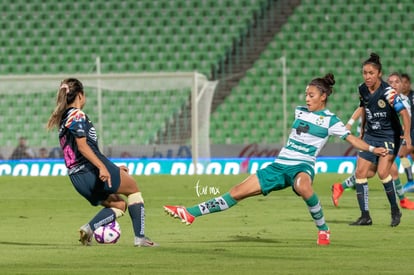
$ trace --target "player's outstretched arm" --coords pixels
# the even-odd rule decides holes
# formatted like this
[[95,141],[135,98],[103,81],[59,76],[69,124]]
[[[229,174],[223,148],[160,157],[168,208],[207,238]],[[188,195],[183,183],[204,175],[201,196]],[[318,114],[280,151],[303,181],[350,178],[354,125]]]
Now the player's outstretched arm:
[[346,139],[351,145],[357,149],[364,151],[368,151],[373,153],[379,156],[385,156],[388,154],[388,150],[386,148],[382,147],[375,147],[368,144],[364,141],[363,140],[356,137],[351,134],[347,136]]

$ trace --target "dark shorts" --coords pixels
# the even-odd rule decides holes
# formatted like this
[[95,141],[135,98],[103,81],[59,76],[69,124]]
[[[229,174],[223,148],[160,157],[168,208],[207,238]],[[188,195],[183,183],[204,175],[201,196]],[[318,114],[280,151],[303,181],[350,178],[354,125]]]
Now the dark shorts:
[[80,171],[76,173],[69,176],[74,187],[81,195],[89,201],[91,205],[95,206],[99,205],[108,198],[109,195],[116,193],[119,188],[120,184],[120,168],[108,160],[101,160],[103,161],[111,176],[112,187],[110,188],[107,183],[100,180],[99,177],[99,170],[95,167],[86,171]]
[[256,175],[257,175],[262,192],[262,194],[266,196],[272,191],[284,189],[288,187],[293,187],[293,185],[295,178],[298,173],[303,172],[307,173],[311,177],[312,181],[314,177],[314,168],[306,163],[301,163],[297,165],[287,165],[274,162],[266,167],[257,171]]
[[410,135],[411,137],[411,145],[414,146],[414,129],[411,129]]
[[[373,146],[376,147],[383,147],[388,149],[388,154],[396,156],[398,153],[400,147],[400,143],[401,143],[400,139],[394,140],[393,139],[385,140],[376,139],[369,136],[365,136],[363,140],[368,144]],[[364,151],[360,151],[358,156],[376,165],[378,164],[379,156],[378,156],[373,153]]]

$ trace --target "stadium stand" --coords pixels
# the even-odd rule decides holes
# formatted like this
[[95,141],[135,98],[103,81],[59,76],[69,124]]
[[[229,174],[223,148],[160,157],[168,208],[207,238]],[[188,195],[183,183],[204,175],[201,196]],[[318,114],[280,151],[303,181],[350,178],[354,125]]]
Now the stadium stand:
[[[263,0],[211,0],[193,1],[183,0],[171,1],[167,0],[145,1],[88,1],[19,0],[8,3],[0,2],[1,15],[0,22],[2,37],[8,37],[1,40],[0,74],[5,75],[23,74],[90,73],[95,71],[95,57],[100,56],[102,61],[102,73],[116,72],[187,71],[196,70],[209,76],[212,68],[221,60],[233,41],[252,19],[252,13],[259,8]],[[115,131],[104,131],[104,140],[111,144],[148,144],[157,132],[164,126],[164,122],[181,108],[183,101],[183,96],[176,92],[166,94],[170,103],[176,101],[173,109],[165,110],[165,106],[161,104],[162,115],[157,111],[161,108],[154,102],[149,103],[132,100],[126,94],[119,98],[120,93],[103,102],[111,111],[108,115],[104,113],[103,122],[110,121],[110,128]],[[28,97],[14,103],[14,98],[0,93],[0,108],[11,111],[3,113],[5,121],[16,121],[3,130],[1,144],[11,146],[22,132],[20,128],[24,124],[24,130],[34,134],[30,139],[30,145],[41,146],[57,143],[55,135],[41,133],[51,111],[49,108],[38,108],[32,105]],[[33,94],[44,104],[36,106],[52,106],[55,92]],[[151,118],[142,117],[143,124],[128,132],[122,131],[125,126],[137,121],[143,109],[146,114],[155,114]],[[116,122],[111,116],[118,113],[124,116],[116,107],[132,110],[129,115]],[[94,113],[96,104],[94,96],[89,96],[86,111]],[[154,97],[154,101],[166,100],[161,98]],[[32,116],[33,112],[39,112],[36,116]]]
[[[223,82],[234,72],[230,67],[241,66],[240,56],[246,55],[246,46],[254,42],[252,32],[265,35],[258,25],[253,29],[256,15],[273,16],[262,11],[269,2],[281,2],[266,0],[202,0],[92,1],[17,0],[10,2],[0,2],[0,33],[3,38],[0,42],[0,75],[16,74],[89,73],[95,71],[95,57],[100,56],[102,60],[102,72],[186,71],[197,70],[210,77],[219,77]],[[386,74],[395,70],[407,72],[413,75],[411,61],[414,54],[414,40],[412,36],[414,11],[409,0],[395,2],[363,0],[330,1],[303,0],[244,76],[231,91],[230,95],[214,111],[211,123],[211,142],[216,144],[273,143],[281,142],[283,131],[290,125],[283,125],[283,111],[282,92],[283,72],[279,58],[285,56],[287,64],[286,78],[287,84],[287,123],[292,120],[292,108],[304,102],[303,92],[308,80],[332,71],[337,79],[336,92],[330,102],[330,108],[346,121],[358,103],[356,87],[361,81],[360,64],[373,50],[381,56]],[[51,110],[34,106],[52,106],[55,92],[35,94],[36,101],[32,98],[17,99],[0,92],[0,120],[7,122],[0,131],[1,145],[13,145],[23,127],[34,134],[29,144],[39,146],[55,142],[56,136],[39,133],[47,119]],[[134,132],[124,132],[111,115],[104,117],[104,121],[111,121],[113,132],[105,131],[105,141],[111,144],[126,144],[130,142],[147,144],[156,133],[165,126],[164,121],[172,117],[177,110],[166,110],[165,117],[158,116],[147,120],[145,115],[154,111],[145,109],[154,104],[140,103],[138,99],[122,99],[115,96],[107,100],[113,114],[118,112],[117,105],[129,109],[134,116],[125,117],[126,123],[132,123],[141,117],[144,122],[153,121],[151,125],[144,124]],[[235,43],[248,39],[243,48],[235,48]],[[182,97],[178,97],[176,107],[180,108],[183,103]],[[95,104],[92,100],[89,108],[92,112]]]
[[[308,81],[315,77],[322,76],[328,72],[334,72],[337,81],[334,94],[330,100],[328,107],[346,121],[358,105],[357,85],[362,82],[361,69],[361,62],[369,57],[369,52],[377,52],[381,57],[385,76],[392,71],[401,71],[413,74],[412,63],[414,38],[410,34],[414,26],[410,18],[414,16],[410,1],[387,2],[348,0],[350,1],[323,1],[303,0],[300,4],[255,63],[212,116],[212,143],[278,143],[282,141],[283,130],[288,128],[293,118],[292,110],[295,106],[304,104],[304,90]],[[287,87],[287,125],[282,125],[282,76],[281,63],[277,61],[282,56],[286,57],[287,67],[286,75]],[[236,117],[238,127],[243,123],[243,128],[251,130],[247,136],[232,134],[233,128],[223,127],[223,121]],[[266,129],[266,133],[261,133],[258,129]],[[392,18],[391,22],[386,18]]]

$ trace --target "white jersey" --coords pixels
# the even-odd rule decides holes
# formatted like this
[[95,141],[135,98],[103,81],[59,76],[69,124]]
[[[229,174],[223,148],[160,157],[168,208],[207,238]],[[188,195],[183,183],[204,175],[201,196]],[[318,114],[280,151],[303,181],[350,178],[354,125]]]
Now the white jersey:
[[330,136],[336,136],[344,140],[350,133],[341,120],[327,109],[315,112],[309,112],[307,108],[299,106],[295,111],[295,119],[293,123],[292,129],[287,142],[280,152],[275,162],[288,165],[296,165],[304,162],[310,164],[313,168],[314,166],[318,155]]

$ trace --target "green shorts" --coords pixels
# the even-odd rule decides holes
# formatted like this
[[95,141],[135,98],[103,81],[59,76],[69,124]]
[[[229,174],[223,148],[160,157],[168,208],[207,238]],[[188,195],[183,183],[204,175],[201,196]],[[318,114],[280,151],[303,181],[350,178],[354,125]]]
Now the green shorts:
[[307,173],[311,177],[312,181],[314,177],[314,168],[308,164],[303,163],[296,165],[287,165],[274,162],[266,167],[257,171],[257,174],[263,195],[267,195],[272,191],[284,189],[290,186],[293,188],[294,179],[298,173],[303,172]]

